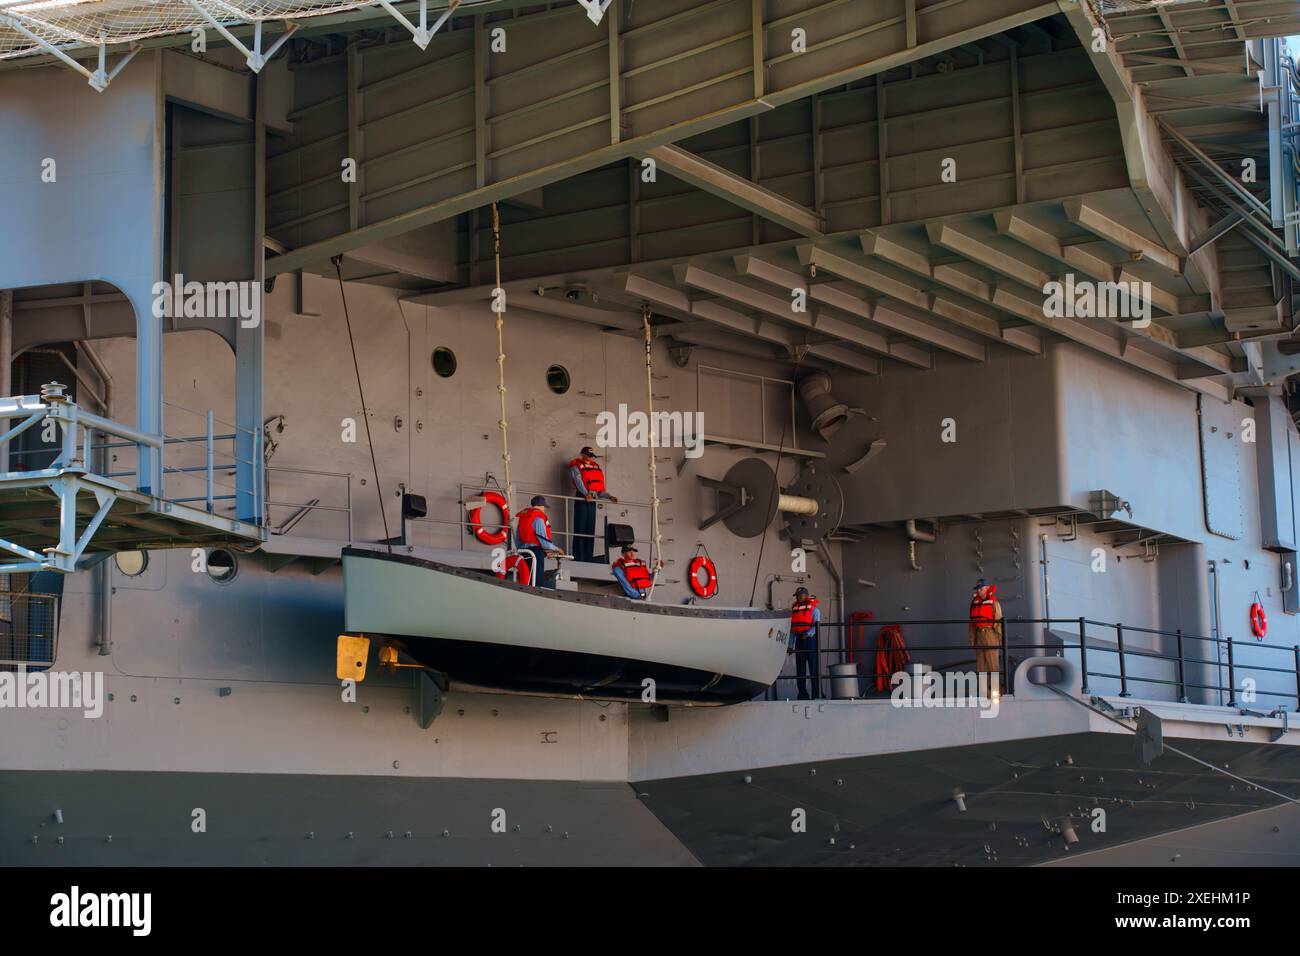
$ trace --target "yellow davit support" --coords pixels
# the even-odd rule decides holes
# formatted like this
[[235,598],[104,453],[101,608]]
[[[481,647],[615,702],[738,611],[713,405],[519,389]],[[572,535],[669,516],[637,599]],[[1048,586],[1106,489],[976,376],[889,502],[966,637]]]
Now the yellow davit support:
[[337,656],[336,675],[339,680],[353,680],[359,683],[364,681],[370,646],[370,639],[364,636],[339,635],[337,639]]

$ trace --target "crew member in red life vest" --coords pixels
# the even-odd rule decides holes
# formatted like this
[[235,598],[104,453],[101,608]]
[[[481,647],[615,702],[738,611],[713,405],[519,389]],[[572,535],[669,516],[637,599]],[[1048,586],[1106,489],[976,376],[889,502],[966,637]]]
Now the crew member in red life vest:
[[613,562],[612,571],[627,597],[634,600],[645,600],[661,566],[652,571],[650,567],[637,556],[637,549],[632,545],[627,545],[622,548],[622,557]]
[[[797,700],[817,699],[820,695],[819,660],[817,639],[820,616],[817,599],[810,595],[807,588],[801,586],[795,591],[791,614],[791,645],[788,652],[795,654],[798,692]],[[811,686],[811,695],[805,680],[806,675]]]
[[530,507],[519,513],[517,523],[517,537],[520,547],[529,550],[534,558],[531,581],[534,586],[547,587],[544,576],[546,553],[563,554],[562,550],[553,542],[551,528],[546,515],[546,499],[541,495],[531,498]]
[[[969,641],[976,651],[977,672],[995,675],[1000,674],[1000,654],[1003,626],[1003,611],[996,594],[996,585],[988,584],[981,578],[974,587],[971,599],[968,632]],[[992,682],[996,680],[996,676],[988,679]]]
[[578,499],[574,503],[574,530],[571,547],[577,561],[589,561],[593,560],[597,509],[596,499],[601,498],[617,503],[618,499],[607,492],[603,470],[595,457],[594,451],[590,446],[582,448],[580,455],[569,463],[569,473],[574,492]]

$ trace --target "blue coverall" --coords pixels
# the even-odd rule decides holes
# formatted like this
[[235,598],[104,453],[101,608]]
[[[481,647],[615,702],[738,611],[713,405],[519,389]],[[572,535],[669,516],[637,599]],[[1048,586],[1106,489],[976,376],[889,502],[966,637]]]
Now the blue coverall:
[[820,691],[818,670],[817,637],[820,620],[820,608],[815,606],[812,610],[812,626],[809,630],[799,633],[792,631],[790,645],[795,649],[797,682],[797,699],[802,700],[810,699],[805,677],[809,679],[812,689],[811,699],[818,699]]
[[539,515],[533,518],[533,532],[540,544],[536,546],[532,545],[523,546],[533,554],[535,561],[532,570],[534,574],[533,585],[540,587],[547,587],[545,579],[545,556],[548,551],[558,553],[562,550],[551,541],[547,534],[545,518]]
[[[634,600],[640,600],[644,598],[642,592],[633,587],[627,577],[623,568],[615,565],[612,568],[613,573],[623,590],[626,596]],[[654,575],[652,571],[652,580]]]
[[[576,561],[591,561],[594,554],[596,519],[596,502],[584,500],[588,493],[581,470],[577,465],[570,467],[569,472],[575,492],[579,499],[574,502],[574,530],[572,548]],[[597,498],[610,499],[609,493],[604,491],[594,493]]]

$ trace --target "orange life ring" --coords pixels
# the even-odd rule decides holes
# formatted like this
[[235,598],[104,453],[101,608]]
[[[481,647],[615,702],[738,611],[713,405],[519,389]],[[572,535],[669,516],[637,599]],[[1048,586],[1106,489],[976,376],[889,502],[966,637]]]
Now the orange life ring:
[[[697,555],[692,561],[689,567],[689,586],[696,595],[704,599],[711,599],[718,591],[718,581],[715,564],[706,555]],[[702,583],[699,576],[701,569],[706,573],[706,580]]]
[[520,585],[527,586],[531,584],[531,562],[519,554],[512,554],[506,557],[503,571],[496,572],[497,577],[503,579],[511,577]]
[[501,527],[495,531],[489,531],[481,525],[481,516],[482,506],[473,509],[469,516],[469,523],[476,538],[485,545],[494,546],[504,543],[507,539],[510,516],[508,505],[504,496],[495,491],[485,491],[482,496],[485,502],[498,507],[502,515]]
[[1268,624],[1266,614],[1260,603],[1257,601],[1251,604],[1250,613],[1251,630],[1254,636],[1261,639],[1266,636]]

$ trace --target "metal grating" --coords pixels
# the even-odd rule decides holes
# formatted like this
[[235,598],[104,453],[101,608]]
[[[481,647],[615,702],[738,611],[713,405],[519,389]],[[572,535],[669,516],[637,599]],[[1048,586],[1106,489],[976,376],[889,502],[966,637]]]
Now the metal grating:
[[21,665],[28,667],[51,667],[57,654],[57,596],[50,594],[2,591],[0,595],[0,670],[13,669]]

